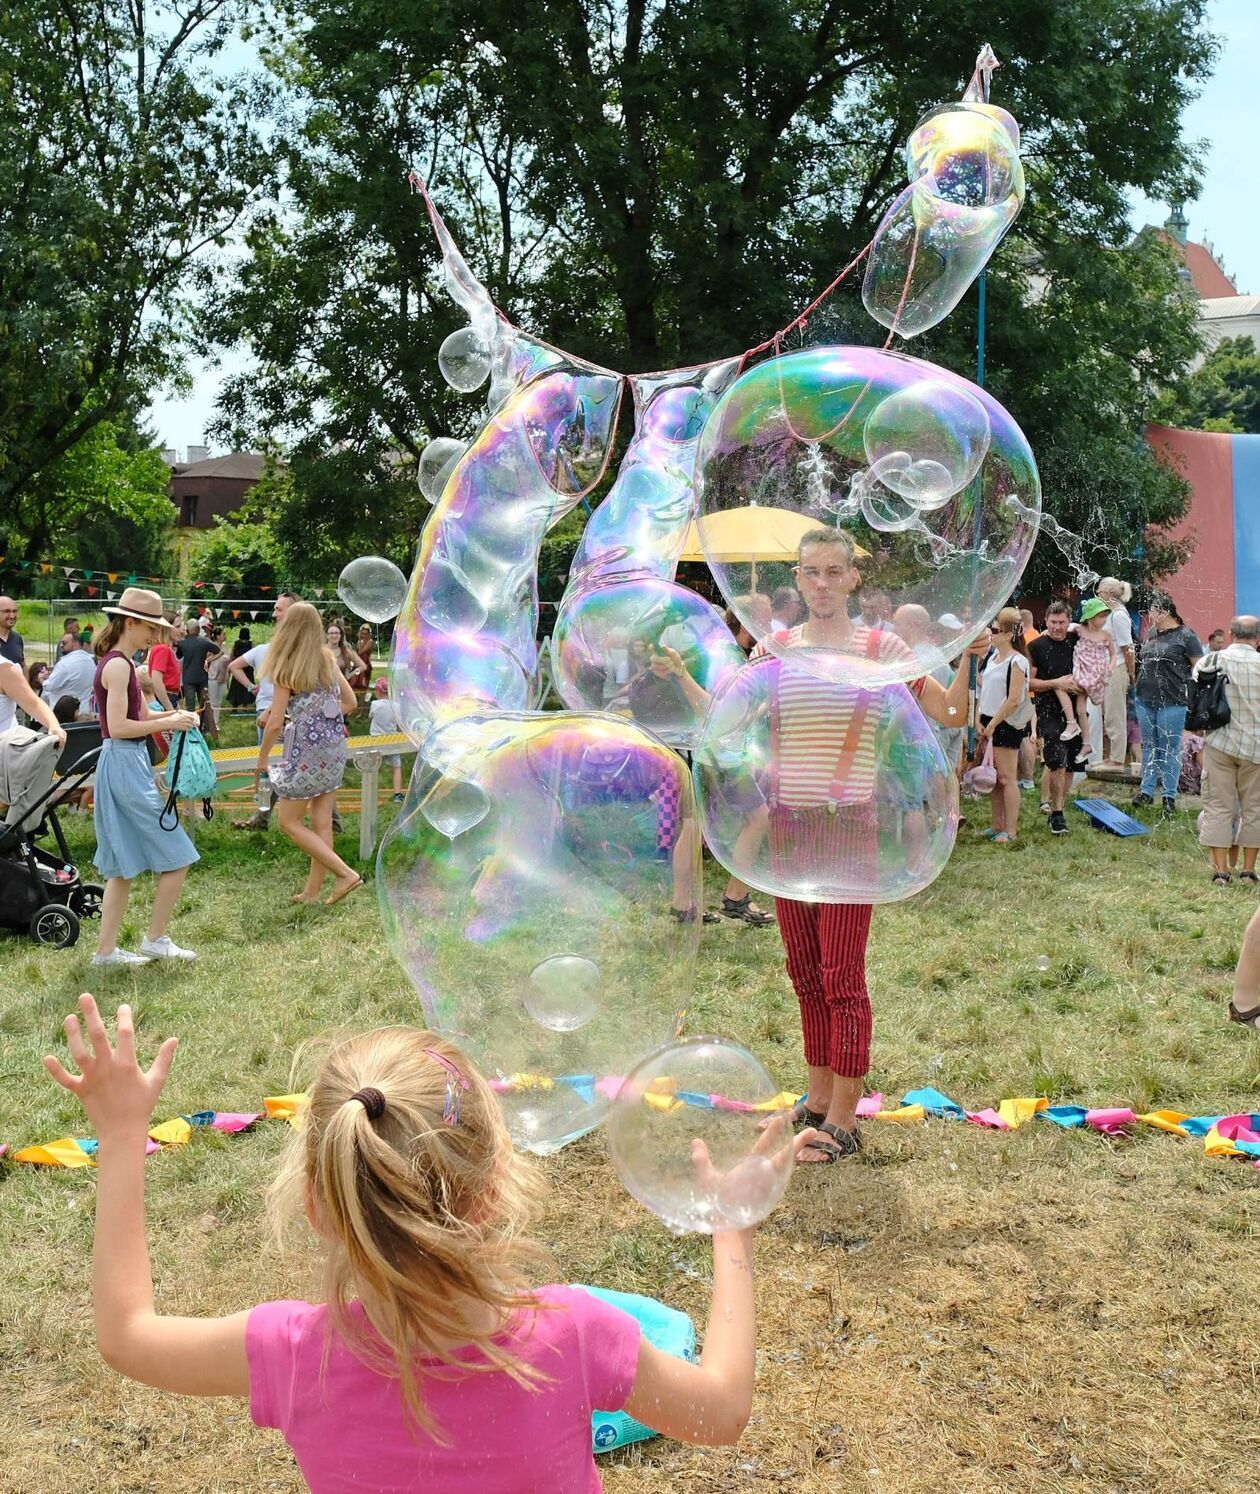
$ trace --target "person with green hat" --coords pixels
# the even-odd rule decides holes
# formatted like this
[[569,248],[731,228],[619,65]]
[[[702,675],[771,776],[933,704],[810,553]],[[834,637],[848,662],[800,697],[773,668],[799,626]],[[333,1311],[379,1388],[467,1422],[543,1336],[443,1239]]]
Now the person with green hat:
[[1092,751],[1089,736],[1088,705],[1091,700],[1101,710],[1105,698],[1107,682],[1116,662],[1116,645],[1107,625],[1110,609],[1104,600],[1093,598],[1083,603],[1080,610],[1080,622],[1072,624],[1070,630],[1077,638],[1073,659],[1072,677],[1079,690],[1075,695],[1064,689],[1054,691],[1068,723],[1060,735],[1062,741],[1080,738],[1078,761],[1088,760]]

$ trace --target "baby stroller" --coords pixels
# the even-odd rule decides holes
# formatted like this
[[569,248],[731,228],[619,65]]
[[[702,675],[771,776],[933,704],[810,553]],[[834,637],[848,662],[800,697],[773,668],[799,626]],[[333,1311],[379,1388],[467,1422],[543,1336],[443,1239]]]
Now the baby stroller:
[[[11,824],[0,824],[0,927],[27,932],[34,943],[59,948],[74,946],[79,936],[81,919],[99,917],[104,889],[100,884],[82,881],[74,864],[55,810],[55,802],[81,786],[93,772],[101,750],[99,744],[85,752],[82,743],[69,740],[60,760],[63,775],[25,809],[20,819]],[[34,843],[52,833],[57,853]]]

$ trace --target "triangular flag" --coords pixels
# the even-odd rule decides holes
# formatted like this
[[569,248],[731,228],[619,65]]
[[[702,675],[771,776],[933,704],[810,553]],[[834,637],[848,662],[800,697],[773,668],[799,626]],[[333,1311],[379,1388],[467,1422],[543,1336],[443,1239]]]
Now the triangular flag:
[[39,565],[40,574],[49,574],[52,569],[51,563],[44,563],[42,561]]
[[231,615],[234,620],[239,618],[241,614],[240,609],[235,609],[231,609]]
[[322,599],[324,595],[324,588],[314,588],[314,593],[317,597]]
[[79,582],[71,580],[68,584],[70,590],[72,594],[77,592],[80,586]]
[[95,574],[93,570],[85,568],[83,573],[86,580],[91,580]]
[[217,595],[220,595],[224,589],[225,583],[219,582],[221,583],[214,583],[214,588]]
[[93,585],[88,585],[87,588],[88,595],[95,597],[100,589]]
[[69,577],[73,574],[74,567],[70,566],[62,566],[65,577]]
[[137,575],[134,573],[130,573],[127,578],[128,584],[131,585],[135,585],[137,581]]
[[114,583],[117,581],[119,573],[117,572],[106,572],[107,576],[110,583]]

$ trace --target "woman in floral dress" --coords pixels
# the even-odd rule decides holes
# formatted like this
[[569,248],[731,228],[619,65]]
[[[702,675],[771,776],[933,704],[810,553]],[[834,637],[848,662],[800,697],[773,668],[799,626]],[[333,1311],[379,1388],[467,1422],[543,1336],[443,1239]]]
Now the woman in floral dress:
[[309,603],[295,602],[289,607],[275,631],[261,671],[274,682],[275,694],[259,749],[254,786],[267,768],[269,751],[283,731],[284,757],[270,768],[270,780],[277,797],[276,811],[281,830],[312,859],[306,884],[292,901],[307,904],[319,901],[325,877],[330,873],[336,881],[326,904],[333,905],[361,885],[363,880],[333,849],[332,821],[336,790],[341,784],[347,760],[345,717],[356,709],[356,697],[326,644],[318,612]]

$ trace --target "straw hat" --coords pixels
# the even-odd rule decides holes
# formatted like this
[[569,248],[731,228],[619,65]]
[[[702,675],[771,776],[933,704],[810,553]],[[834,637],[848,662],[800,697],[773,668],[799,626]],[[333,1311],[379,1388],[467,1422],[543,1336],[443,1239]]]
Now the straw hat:
[[167,630],[171,625],[163,618],[163,606],[161,596],[157,593],[146,589],[128,586],[123,592],[117,604],[101,608],[107,614],[140,619]]

